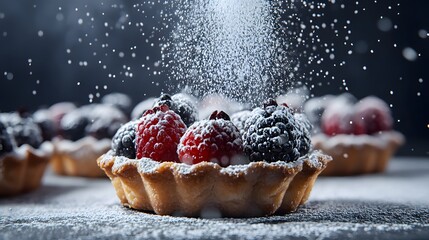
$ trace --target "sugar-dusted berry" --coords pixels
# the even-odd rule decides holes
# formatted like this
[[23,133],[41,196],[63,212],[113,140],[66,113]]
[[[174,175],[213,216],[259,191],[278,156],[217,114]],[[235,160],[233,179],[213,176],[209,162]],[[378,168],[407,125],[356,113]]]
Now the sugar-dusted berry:
[[184,135],[181,139],[178,149],[179,160],[184,163],[190,164],[194,164],[202,162],[215,162],[222,166],[227,166],[242,156],[242,141],[240,133],[238,129],[230,120],[229,116],[224,111],[214,111],[208,120],[203,120],[196,122],[190,126]]
[[162,105],[149,110],[144,113],[137,126],[136,145],[136,154],[137,158],[147,157],[159,162],[169,161],[176,162],[178,161],[177,146],[182,136],[186,130],[186,126],[179,115],[173,111],[166,105]]

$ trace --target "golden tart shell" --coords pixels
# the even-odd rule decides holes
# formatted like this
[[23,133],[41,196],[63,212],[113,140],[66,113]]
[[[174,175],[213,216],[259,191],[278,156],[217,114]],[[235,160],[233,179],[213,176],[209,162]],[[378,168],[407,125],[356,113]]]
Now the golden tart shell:
[[311,141],[315,149],[319,150],[326,154],[332,156],[333,160],[326,168],[321,175],[332,176],[341,176],[365,174],[383,172],[386,168],[390,159],[399,147],[404,143],[405,139],[401,133],[394,131],[388,131],[375,135],[346,135],[342,134],[334,136],[327,136],[323,134],[319,134],[312,137]]
[[88,136],[76,141],[72,141],[64,139],[54,139],[54,152],[51,163],[52,168],[55,173],[61,175],[87,177],[106,177],[105,173],[97,166],[97,158],[104,154],[110,149],[111,143],[111,139],[102,139],[100,140],[90,136]]
[[39,187],[47,165],[51,157],[53,148],[51,143],[45,141],[37,150],[26,144],[23,145],[11,153],[8,153],[0,157],[0,196],[6,196],[19,194],[35,190]]
[[293,163],[278,162],[274,163],[255,162],[244,165],[229,166],[224,168],[214,163],[204,162],[193,165],[189,165],[181,163],[165,162],[159,163],[147,158],[138,160],[115,156],[110,151],[98,159],[98,164],[110,178],[120,200],[123,205],[134,209],[154,212],[161,215],[201,216],[205,209],[216,209],[221,216],[236,217],[267,216],[276,213],[286,213],[294,211],[307,200],[317,177],[330,160],[329,156],[316,153],[307,158],[303,158]]

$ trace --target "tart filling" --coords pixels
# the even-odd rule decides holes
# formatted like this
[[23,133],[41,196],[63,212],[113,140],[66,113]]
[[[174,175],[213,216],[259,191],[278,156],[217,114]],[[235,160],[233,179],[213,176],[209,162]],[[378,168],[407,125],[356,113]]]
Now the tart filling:
[[216,163],[204,162],[193,165],[170,162],[156,162],[149,158],[131,159],[120,156],[116,156],[110,151],[98,159],[98,165],[104,170],[111,180],[118,196],[122,204],[133,209],[154,212],[161,215],[199,216],[207,209],[217,209],[222,216],[239,217],[264,216],[276,213],[286,213],[295,211],[298,207],[306,202],[317,177],[324,169],[331,158],[318,152],[302,157],[295,162],[289,163],[281,161],[269,163],[265,162],[252,162],[246,165],[231,165],[227,167],[222,167]]

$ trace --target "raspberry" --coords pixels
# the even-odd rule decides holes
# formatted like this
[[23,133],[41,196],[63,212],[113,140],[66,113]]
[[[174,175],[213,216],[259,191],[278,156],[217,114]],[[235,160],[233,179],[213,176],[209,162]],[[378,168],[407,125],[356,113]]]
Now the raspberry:
[[0,123],[0,156],[6,153],[12,152],[15,145],[14,141],[12,137],[7,131],[7,127],[1,121]]
[[132,121],[127,123],[120,127],[114,136],[112,140],[112,145],[111,147],[114,152],[116,156],[122,156],[133,159],[136,158],[136,151],[135,147],[136,135],[136,129],[138,121]]
[[137,127],[136,144],[136,154],[137,158],[147,157],[159,162],[169,161],[178,162],[177,150],[177,146],[182,136],[186,130],[186,126],[178,114],[169,109],[167,105],[162,105],[146,111],[140,120]]
[[197,120],[197,109],[193,102],[188,99],[190,98],[185,97],[184,94],[176,94],[172,96],[171,96],[167,94],[163,94],[160,98],[156,100],[154,106],[160,106],[164,104],[168,106],[171,110],[179,114],[186,126],[190,126],[191,124]]
[[364,125],[362,119],[356,118],[354,116],[354,105],[351,103],[338,97],[337,97],[328,105],[323,114],[321,120],[321,126],[322,130],[325,134],[330,136],[334,136],[338,134],[352,134],[359,135],[365,133]]
[[376,97],[371,96],[363,99],[355,105],[355,112],[353,117],[355,121],[362,121],[365,129],[366,134],[374,134],[383,131],[391,130],[393,126],[393,121],[390,110],[386,103],[382,100]]
[[247,119],[245,123],[245,131],[243,137],[244,151],[249,157],[251,161],[264,161],[271,162],[280,161],[291,162],[296,160],[301,156],[307,154],[310,149],[310,144],[309,133],[304,124],[300,120],[295,118],[291,110],[287,107],[283,105],[278,106],[275,100],[271,99],[264,103],[264,108],[255,108],[252,112],[252,116]]
[[196,122],[192,125],[189,128],[181,139],[178,149],[179,158],[181,162],[189,164],[194,164],[205,161],[206,162],[214,162],[224,166],[229,166],[236,156],[240,156],[242,152],[242,142],[240,133],[236,126],[231,122],[229,117],[225,112],[221,111],[220,112],[214,111],[209,119]]

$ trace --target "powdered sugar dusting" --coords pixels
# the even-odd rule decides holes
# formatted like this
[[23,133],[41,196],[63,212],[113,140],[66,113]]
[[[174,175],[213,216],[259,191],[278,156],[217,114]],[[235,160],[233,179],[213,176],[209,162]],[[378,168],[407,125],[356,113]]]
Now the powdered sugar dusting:
[[88,159],[88,156],[93,156],[94,160],[95,159],[103,154],[109,150],[111,145],[111,140],[106,138],[99,140],[91,136],[87,136],[76,141],[54,139],[54,144],[57,151],[65,153],[72,155],[74,159],[81,159],[85,160]]
[[[261,164],[265,167],[274,166],[287,168],[289,169],[296,168],[300,171],[305,161],[310,167],[321,168],[324,163],[320,160],[331,161],[330,157],[323,154],[319,151],[314,151],[311,155],[300,157],[297,161],[288,163],[288,162],[279,161],[270,163],[264,162],[249,162],[248,158],[243,155],[239,156],[239,161],[237,160],[238,165],[230,165],[226,167],[221,167],[219,164],[211,162],[205,162],[191,165],[184,163],[173,163],[171,166],[172,170],[176,171],[180,174],[190,174],[202,164],[208,165],[214,168],[219,168],[221,173],[227,175],[235,175],[245,173],[248,169],[253,167],[254,165]],[[121,168],[125,164],[131,163],[136,165],[139,172],[142,173],[155,173],[162,163],[153,160],[149,158],[135,159],[131,159],[121,156],[114,156],[113,151],[110,151],[104,154],[100,160],[102,164],[106,163],[114,159],[114,164],[112,170],[115,171]]]
[[[402,204],[401,192],[415,183],[412,177],[404,180],[403,176],[398,176],[396,171],[404,168],[408,171],[417,167],[427,169],[427,162],[414,159],[402,159],[402,161],[394,161],[397,170],[387,173],[389,181],[379,177],[344,177],[341,182],[334,178],[319,179],[312,194],[311,201],[299,208],[297,212],[285,215],[242,219],[233,219],[229,218],[213,219],[161,216],[150,213],[137,211],[122,207],[109,180],[104,179],[64,178],[47,173],[43,186],[37,191],[17,197],[0,199],[0,239],[52,239],[64,238],[64,234],[73,239],[105,239],[109,238],[120,239],[277,239],[300,238],[304,239],[365,239],[377,237],[379,239],[425,239],[429,233],[429,209],[426,195],[425,205]],[[378,192],[382,189],[398,197],[390,198],[399,202],[393,203],[380,200],[369,200],[370,196],[364,193],[372,186],[376,187],[370,191]],[[362,188],[361,197],[346,200],[330,195],[331,201],[326,193],[341,195],[353,192]],[[370,181],[375,184],[362,186],[362,182],[366,183]],[[416,176],[420,182],[425,183],[421,176]],[[349,184],[357,186],[351,191]],[[396,181],[408,183],[396,185]],[[409,199],[417,199],[412,194]]]
[[386,148],[392,141],[400,145],[404,142],[404,137],[401,133],[394,131],[385,131],[387,132],[382,132],[378,134],[372,135],[359,135],[341,134],[334,136],[328,136],[324,134],[318,134],[312,137],[312,141],[324,144],[326,148],[332,148],[339,145],[351,146],[352,145],[357,146],[361,146],[370,145],[382,149]]

